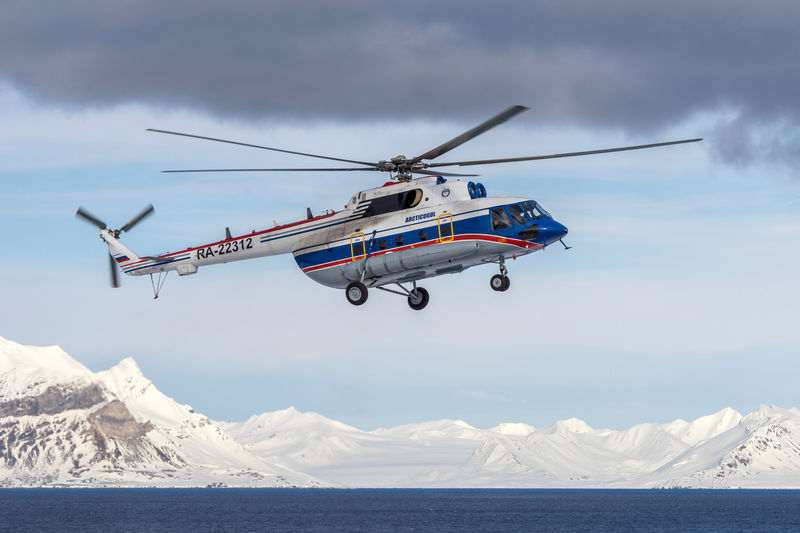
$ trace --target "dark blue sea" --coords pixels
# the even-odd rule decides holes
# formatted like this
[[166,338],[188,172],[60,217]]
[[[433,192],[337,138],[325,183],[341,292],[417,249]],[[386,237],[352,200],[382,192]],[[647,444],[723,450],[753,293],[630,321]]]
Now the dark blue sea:
[[211,532],[286,531],[313,532],[403,532],[432,531],[436,532],[595,531],[686,531],[731,532],[800,531],[800,491],[730,490],[513,490],[368,489],[348,490],[306,489],[0,489],[0,532],[69,531],[96,532],[122,531],[161,532],[184,531],[194,533]]

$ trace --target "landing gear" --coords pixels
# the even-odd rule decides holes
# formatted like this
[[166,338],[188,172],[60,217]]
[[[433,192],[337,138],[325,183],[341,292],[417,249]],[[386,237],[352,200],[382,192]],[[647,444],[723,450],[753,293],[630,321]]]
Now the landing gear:
[[493,275],[490,281],[490,285],[493,290],[500,292],[506,291],[510,286],[510,280],[508,276],[508,271],[505,265],[504,258],[501,254],[498,261],[500,268],[500,274]]
[[414,310],[421,310],[425,308],[429,302],[429,294],[427,290],[421,287],[417,287],[410,292],[407,299],[409,307]]
[[367,301],[368,293],[366,286],[362,283],[358,281],[354,281],[349,284],[346,289],[345,292],[346,297],[349,302],[354,305],[361,305]]
[[510,284],[510,280],[508,277],[501,274],[495,274],[490,280],[490,285],[493,290],[501,292],[505,291],[509,288]]
[[422,310],[428,305],[430,297],[428,291],[421,287],[416,287],[416,282],[412,282],[412,287],[410,291],[400,283],[394,283],[399,287],[401,291],[390,289],[384,286],[380,286],[374,287],[377,289],[402,296],[406,296],[409,307],[414,310]]

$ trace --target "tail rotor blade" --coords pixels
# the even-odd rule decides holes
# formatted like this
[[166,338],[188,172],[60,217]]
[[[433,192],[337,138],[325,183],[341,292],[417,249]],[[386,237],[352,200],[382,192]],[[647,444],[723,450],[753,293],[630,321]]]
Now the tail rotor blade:
[[107,229],[107,225],[103,222],[89,213],[80,206],[76,212],[76,217],[82,218],[91,224],[94,225],[100,229],[103,230]]
[[148,216],[154,212],[154,208],[151,203],[149,206],[125,225],[119,230],[122,232],[126,232],[133,228],[137,224],[143,219]]
[[118,268],[115,260],[109,253],[109,263],[111,279],[111,285],[113,288],[117,288],[121,285],[119,285],[117,268]]

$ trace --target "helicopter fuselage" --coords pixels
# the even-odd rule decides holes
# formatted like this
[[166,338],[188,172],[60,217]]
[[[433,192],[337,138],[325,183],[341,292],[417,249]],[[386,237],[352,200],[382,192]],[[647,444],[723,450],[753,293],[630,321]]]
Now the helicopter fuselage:
[[460,272],[467,268],[532,253],[560,240],[568,232],[533,200],[514,197],[487,197],[483,185],[460,181],[445,181],[442,177],[430,176],[362,191],[352,197],[344,210],[179,251],[152,257],[137,257],[104,229],[100,236],[109,243],[112,255],[123,272],[134,276],[174,270],[181,275],[193,274],[202,266],[280,254],[291,253],[304,273],[317,282],[333,288],[344,288],[354,281],[361,281],[367,288],[409,282],[440,275]]

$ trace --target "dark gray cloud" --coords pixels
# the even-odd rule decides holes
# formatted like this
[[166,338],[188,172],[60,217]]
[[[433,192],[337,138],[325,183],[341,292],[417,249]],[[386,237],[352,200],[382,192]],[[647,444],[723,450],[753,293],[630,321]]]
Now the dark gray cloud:
[[[368,0],[211,2],[198,0],[115,0],[39,2],[7,0],[0,5],[0,77],[39,99],[58,104],[97,106],[132,101],[194,108],[226,116],[253,117],[361,119],[412,116],[481,118],[509,104],[522,103],[535,108],[523,120],[622,128],[634,132],[660,129],[700,111],[727,108],[739,113],[733,125],[740,129],[780,121],[790,131],[800,123],[800,4],[796,0],[720,1],[674,0],[670,2],[620,1],[520,1],[410,0],[383,5]],[[750,138],[729,124],[719,132],[744,145],[728,160],[760,152]]]

